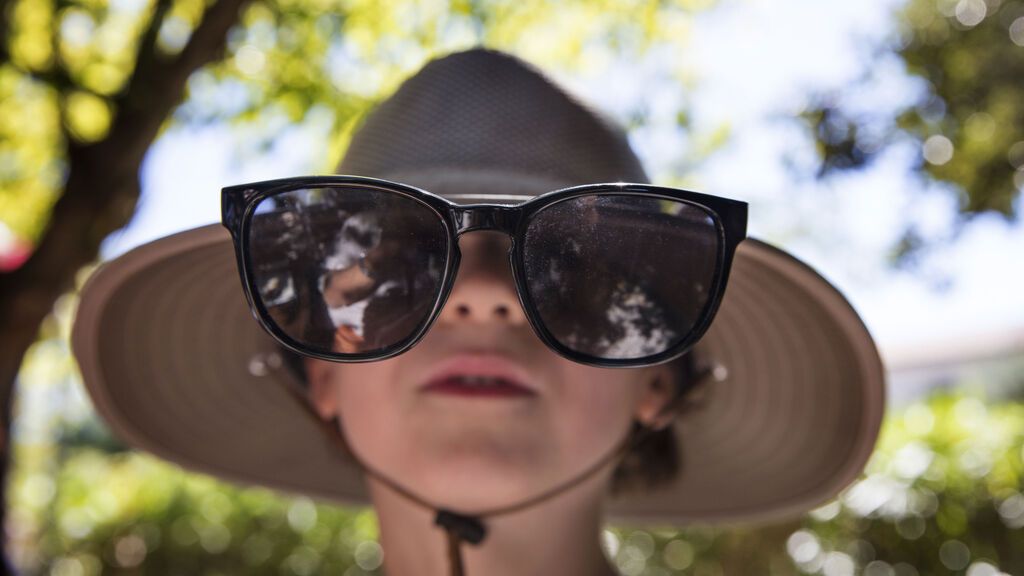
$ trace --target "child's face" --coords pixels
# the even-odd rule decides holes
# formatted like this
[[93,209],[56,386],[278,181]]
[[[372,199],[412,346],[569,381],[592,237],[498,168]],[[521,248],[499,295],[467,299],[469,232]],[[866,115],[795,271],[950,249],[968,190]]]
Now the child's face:
[[[451,295],[431,331],[410,351],[385,361],[351,364],[307,360],[312,399],[322,417],[338,416],[351,449],[370,465],[440,505],[468,510],[498,506],[531,496],[575,476],[610,451],[626,436],[633,420],[656,425],[655,416],[671,392],[673,375],[668,365],[638,369],[601,369],[571,362],[545,347],[532,331],[518,302],[507,262],[508,238],[493,232],[473,232],[461,237],[462,263]],[[424,389],[442,365],[472,374],[480,364],[506,370],[526,389],[517,394],[463,394],[441,386],[441,390]]]

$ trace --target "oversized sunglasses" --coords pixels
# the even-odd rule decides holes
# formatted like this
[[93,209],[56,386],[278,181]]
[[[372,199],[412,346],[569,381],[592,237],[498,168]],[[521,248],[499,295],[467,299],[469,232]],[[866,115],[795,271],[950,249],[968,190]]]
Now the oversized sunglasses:
[[553,191],[510,205],[493,203],[463,204],[416,187],[375,178],[352,176],[308,176],[232,186],[222,189],[222,222],[232,235],[243,288],[255,318],[279,343],[300,354],[327,360],[357,362],[389,358],[408,350],[424,336],[448,299],[461,262],[458,237],[468,231],[495,230],[512,238],[508,256],[518,298],[533,330],[548,347],[572,361],[603,367],[637,367],[665,362],[683,354],[698,341],[710,325],[724,293],[735,249],[746,233],[747,203],[685,190],[634,183],[587,184]]

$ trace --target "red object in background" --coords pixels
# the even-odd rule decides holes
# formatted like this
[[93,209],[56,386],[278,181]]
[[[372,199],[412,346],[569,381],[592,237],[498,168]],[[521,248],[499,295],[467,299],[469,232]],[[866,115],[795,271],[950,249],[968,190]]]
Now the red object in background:
[[0,272],[10,272],[20,267],[31,256],[34,246],[20,239],[16,239],[8,245],[0,247]]

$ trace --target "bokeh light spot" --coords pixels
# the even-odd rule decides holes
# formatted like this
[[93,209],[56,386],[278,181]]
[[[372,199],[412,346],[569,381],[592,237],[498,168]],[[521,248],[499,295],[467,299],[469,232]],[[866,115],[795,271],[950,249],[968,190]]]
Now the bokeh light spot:
[[301,533],[307,532],[316,524],[317,518],[317,511],[312,501],[306,498],[300,498],[295,500],[289,508],[287,514],[288,523],[296,532]]
[[641,550],[634,546],[630,545],[624,545],[621,549],[616,557],[616,566],[623,576],[640,576],[645,570],[647,563],[647,559]]
[[811,562],[817,558],[821,552],[821,547],[816,536],[808,531],[800,530],[791,535],[787,541],[787,550],[793,560],[799,564],[805,564]]
[[939,547],[939,557],[944,566],[951,570],[956,571],[964,569],[968,565],[971,556],[970,551],[966,545],[958,540],[948,540]]
[[959,424],[968,430],[976,430],[982,427],[986,424],[987,410],[984,403],[977,398],[971,397],[964,397],[957,401],[954,408],[954,414]]
[[896,576],[919,576],[919,572],[917,570],[913,565],[906,563],[901,562],[893,565],[893,569]]
[[647,559],[651,557],[655,548],[655,543],[653,538],[647,531],[637,530],[632,533],[627,540],[627,545],[635,548]]
[[947,163],[953,158],[954,148],[952,143],[947,137],[940,135],[933,135],[924,142],[923,149],[923,153],[925,160],[934,165],[942,165]]
[[863,573],[864,576],[895,576],[895,571],[891,565],[883,561],[876,560],[869,563],[865,566]]
[[922,475],[928,468],[931,464],[934,458],[934,454],[928,446],[922,442],[915,441],[909,443],[898,450],[894,456],[891,464],[894,472],[898,476],[905,479],[914,479]]
[[227,548],[231,541],[231,533],[224,525],[217,523],[213,523],[202,526],[199,530],[199,541],[204,550],[212,554],[216,554],[222,552]]
[[1012,167],[1018,170],[1024,168],[1024,140],[1015,143],[1008,149],[1007,158]]
[[377,542],[371,541],[363,541],[357,545],[353,555],[356,564],[362,569],[368,571],[375,570],[381,566],[383,559],[383,552],[381,547]]
[[971,564],[966,573],[966,576],[998,576],[1000,572],[997,567],[987,562],[980,561]]
[[998,507],[998,512],[1004,523],[1008,527],[1012,529],[1016,529],[1024,527],[1024,496],[1019,493],[1015,493],[1001,502]]
[[927,405],[921,404],[915,404],[906,410],[903,417],[904,423],[909,432],[917,436],[922,436],[931,432],[935,423],[935,417],[933,411]]
[[250,566],[255,567],[263,564],[271,557],[273,549],[273,543],[265,536],[261,534],[253,534],[246,539],[242,546],[242,557],[246,564]]
[[61,558],[52,564],[50,571],[50,576],[85,576],[86,572],[82,562],[75,558]]
[[811,511],[810,515],[815,519],[822,522],[827,522],[837,517],[841,511],[841,502],[834,500]]
[[972,27],[980,23],[985,17],[987,13],[987,6],[983,0],[960,0],[957,4],[955,10],[955,15],[958,21],[965,26]]
[[907,540],[915,540],[921,537],[925,532],[927,526],[925,522],[921,517],[915,516],[906,517],[898,519],[895,525],[895,529],[900,536]]
[[74,136],[83,141],[90,142],[98,140],[105,136],[110,126],[112,115],[110,107],[104,99],[90,93],[81,91],[75,91],[68,96],[65,103],[68,128],[70,129]]
[[145,541],[139,536],[135,534],[131,534],[118,539],[115,545],[115,560],[120,567],[127,568],[133,568],[139,566],[145,558],[147,551]]
[[309,576],[315,573],[320,565],[321,561],[320,554],[314,549],[308,546],[301,546],[286,558],[285,563],[287,567],[299,576]]
[[831,552],[826,555],[824,563],[822,567],[822,571],[825,576],[853,576],[855,571],[856,565],[853,559],[847,554],[840,552]]
[[235,55],[235,64],[239,71],[247,75],[252,76],[261,72],[264,68],[266,58],[263,52],[251,44],[246,44],[239,48]]
[[663,559],[665,564],[672,570],[681,571],[686,569],[693,563],[694,557],[694,549],[687,541],[676,539],[669,542],[665,547],[663,553]]
[[1024,16],[1022,16],[1013,21],[1009,27],[1009,34],[1012,41],[1019,46],[1024,47]]
[[602,543],[606,553],[610,557],[614,557],[617,555],[620,545],[619,537],[612,531],[607,529],[602,531]]
[[964,129],[970,139],[980,141],[991,139],[995,135],[997,128],[996,122],[992,115],[985,112],[975,112],[968,117],[964,124]]

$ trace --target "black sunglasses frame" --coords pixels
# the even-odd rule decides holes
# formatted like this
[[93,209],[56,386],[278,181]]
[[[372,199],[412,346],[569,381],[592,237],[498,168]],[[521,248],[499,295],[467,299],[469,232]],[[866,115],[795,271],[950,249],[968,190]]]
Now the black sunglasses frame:
[[[286,348],[303,355],[330,361],[359,362],[381,360],[401,354],[419,342],[433,324],[450,295],[461,258],[457,238],[467,231],[494,230],[509,235],[512,242],[509,257],[518,299],[535,334],[552,350],[571,361],[598,367],[638,367],[654,365],[669,361],[687,352],[705,333],[716,313],[724,293],[736,248],[746,236],[747,206],[745,202],[685,190],[638,183],[604,183],[580,185],[548,192],[514,205],[492,204],[458,204],[444,197],[410,185],[364,176],[337,175],[285,178],[226,187],[222,189],[222,223],[231,234],[244,292],[252,313],[261,326]],[[406,196],[430,208],[443,224],[447,238],[447,257],[438,297],[430,313],[413,335],[395,345],[370,353],[344,354],[324,353],[291,338],[273,322],[257,292],[248,240],[253,215],[260,201],[276,194],[307,188],[343,187],[370,189]],[[556,203],[584,195],[633,195],[680,201],[703,208],[712,218],[719,236],[717,260],[709,298],[690,333],[672,348],[654,355],[633,359],[609,359],[583,354],[563,346],[545,327],[527,287],[522,240],[533,215]]]

